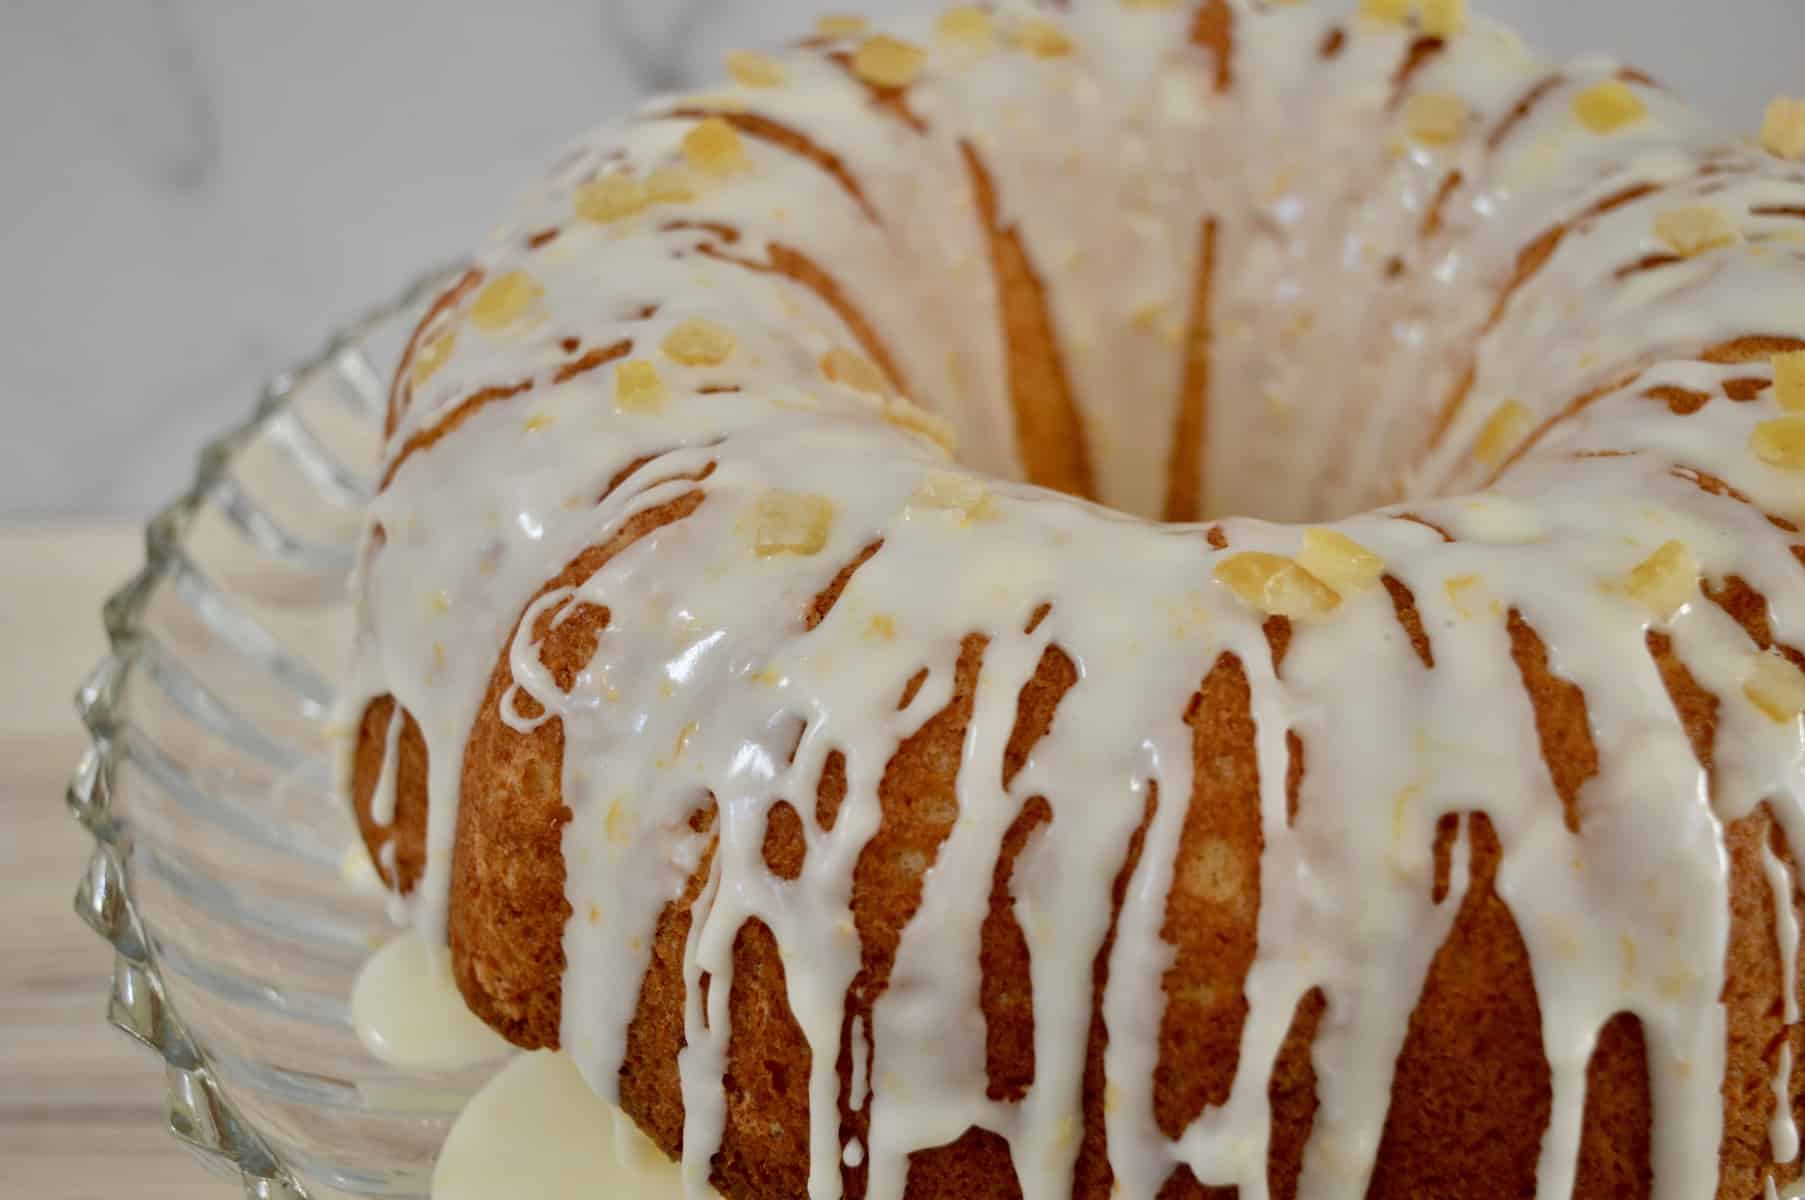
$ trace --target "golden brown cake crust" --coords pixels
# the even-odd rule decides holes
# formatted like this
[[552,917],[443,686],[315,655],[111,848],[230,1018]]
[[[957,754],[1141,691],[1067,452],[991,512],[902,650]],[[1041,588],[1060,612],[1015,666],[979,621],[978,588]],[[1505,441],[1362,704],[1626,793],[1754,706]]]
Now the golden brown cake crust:
[[[1153,1094],[1157,1126],[1170,1138],[1229,1095],[1241,1063],[1246,978],[1256,955],[1262,889],[1260,783],[1247,663],[1227,652],[1204,664],[1183,719],[1192,732],[1192,795],[1147,794],[1141,822],[1098,905],[1112,916],[1093,964],[1073,1200],[1107,1200],[1115,1193],[1105,1129],[1103,993],[1126,892],[1160,805],[1185,805],[1161,936],[1174,952],[1165,976]],[[1523,936],[1496,882],[1504,849],[1487,813],[1448,814],[1437,833],[1435,903],[1447,902],[1456,835],[1463,832],[1470,880],[1408,1022],[1368,1196],[1388,1200],[1534,1196],[1536,1163],[1553,1101],[1536,980]],[[558,1045],[565,921],[588,919],[564,900],[563,727],[554,718],[523,734],[502,720],[498,703],[512,681],[508,648],[502,647],[465,750],[448,927],[456,978],[473,1011],[521,1047]],[[923,878],[957,819],[956,780],[989,638],[972,630],[952,661],[924,663],[897,707],[905,709],[929,671],[953,677],[951,697],[898,744],[877,787],[881,820],[853,869],[851,904],[861,966],[845,998],[837,1065],[841,1144],[867,1141],[870,1109],[852,1105],[853,1036],[871,1037],[873,1007],[888,986],[903,930],[921,903]],[[1723,1002],[1727,1028],[1718,1200],[1745,1200],[1799,1178],[1800,1164],[1772,1167],[1768,1130],[1780,1046],[1805,1058],[1805,1030],[1782,1023],[1778,926],[1762,854],[1794,862],[1765,806],[1725,826],[1731,918]],[[788,1005],[785,966],[772,930],[750,919],[733,940],[723,1140],[711,1166],[714,1184],[731,1200],[774,1200],[806,1192],[811,1051]],[[974,146],[960,146],[991,259],[1020,453],[1029,479],[1081,496],[1095,492],[1081,419],[1058,349],[1044,285],[1018,233],[1003,222],[989,169]],[[676,1057],[684,1045],[684,949],[716,849],[710,842],[680,896],[659,914],[620,1073],[622,1107],[668,1155],[680,1154],[684,1120]],[[1648,1197],[1653,1185],[1648,1035],[1634,1013],[1617,1013],[1602,1028],[1588,1068],[1575,1200]],[[1018,1101],[1035,1081],[1033,982],[1010,888],[1015,858],[1053,814],[1044,797],[1029,797],[1013,816],[992,876],[979,962],[990,1098]],[[1529,705],[1553,803],[1571,832],[1585,823],[1584,786],[1601,770],[1584,690],[1560,674],[1531,619],[1513,609],[1496,617]],[[378,863],[393,841],[393,885],[410,889],[424,859],[427,761],[417,725],[404,713],[394,825],[378,826],[370,816],[394,701],[383,696],[364,710],[353,770],[359,828]],[[1318,1107],[1313,1042],[1336,1017],[1334,996],[1315,989],[1299,1000],[1271,1071],[1269,1183],[1276,1200],[1293,1200]],[[1168,482],[1167,515],[1194,520],[1205,502],[1195,481],[1211,381],[1208,351],[1218,226],[1205,219],[1191,308],[1177,441],[1187,459]],[[912,1155],[906,1194],[914,1200],[1020,1196],[1006,1140],[975,1127],[950,1144]],[[699,252],[799,283],[828,305],[893,384],[903,385],[908,356],[884,343],[823,264],[781,244],[752,259],[729,228]],[[1043,736],[1079,673],[1067,650],[1052,645],[1019,696],[1004,766],[1005,787]],[[1647,649],[1700,764],[1713,771],[1719,706],[1655,631]],[[566,690],[608,632],[608,610],[586,605],[536,633],[545,667]],[[613,540],[584,552],[538,592],[580,584],[639,537],[696,511],[700,489],[633,518]],[[1493,324],[1577,226],[1647,194],[1631,187],[1524,244],[1490,314]],[[1706,582],[1706,595],[1742,626],[1753,643],[1805,664],[1805,654],[1774,643],[1766,600],[1742,578]],[[806,850],[800,815],[809,797],[785,796],[773,805],[762,840],[765,864],[777,878],[798,878]],[[861,185],[841,161],[791,128],[729,113],[738,130],[811,160],[867,208]],[[1436,646],[1409,587],[1389,574],[1383,580],[1401,636],[1425,671],[1436,670]],[[1232,8],[1216,0],[1200,6],[1192,38],[1217,50],[1218,88],[1231,86]],[[813,801],[817,825],[831,830],[847,791],[845,757],[830,753]],[[882,542],[870,543],[797,618],[805,630],[817,626]],[[1706,362],[1743,363],[1802,343],[1766,336],[1709,347]],[[1165,1182],[1160,1200],[1228,1200],[1235,1189],[1204,1185],[1182,1167]],[[1563,81],[1542,79],[1489,135],[1493,148]],[[1287,730],[1289,817],[1294,823],[1310,747]],[[1476,380],[1468,369],[1444,402],[1430,442],[1451,429]],[[1442,48],[1439,38],[1413,41],[1393,86],[1400,88]],[[1282,616],[1266,625],[1272,670],[1281,674],[1292,631]],[[912,129],[921,124],[899,93],[878,89],[873,98]],[[862,1163],[842,1168],[846,1195],[863,1200],[868,1179]],[[1701,489],[1747,502],[1723,481],[1695,472]],[[702,807],[690,828],[709,836],[716,814]],[[1413,514],[1397,513],[1452,542],[1451,532]],[[1336,57],[1348,39],[1336,29],[1321,54]],[[1574,399],[1567,416],[1623,382]],[[1793,1074],[1792,1101],[1805,1097],[1805,1071]],[[1207,545],[1228,548],[1221,527],[1210,528]]]
[[[1533,1194],[1534,1162],[1550,1106],[1535,985],[1517,925],[1492,886],[1500,848],[1483,813],[1468,814],[1472,881],[1450,935],[1436,956],[1398,1063],[1389,1116],[1369,1195],[1400,1200]],[[561,725],[554,719],[523,735],[501,721],[498,704],[512,677],[504,648],[467,747],[454,858],[449,928],[456,978],[473,1010],[521,1047],[557,1046],[565,921]],[[1159,1124],[1170,1135],[1226,1094],[1234,1076],[1259,887],[1258,785],[1244,667],[1226,655],[1203,678],[1185,718],[1193,727],[1196,792],[1189,800],[1164,935],[1178,951],[1167,979],[1155,1092]],[[881,825],[858,861],[852,902],[864,963],[847,998],[839,1060],[842,1141],[866,1136],[866,1112],[850,1107],[851,1029],[867,1029],[902,931],[920,900],[921,873],[952,826],[954,781],[986,639],[969,636],[955,664],[953,698],[897,749],[880,786]],[[713,1181],[732,1200],[799,1195],[807,1172],[809,1052],[785,1000],[782,963],[769,930],[753,921],[735,939],[725,1133]],[[1787,853],[1764,809],[1729,828],[1733,926],[1725,1002],[1730,1026],[1719,1200],[1754,1196],[1770,1170],[1767,1128],[1780,1025],[1775,923],[1759,847]],[[659,920],[622,1071],[622,1105],[668,1154],[679,1154],[683,1121],[675,1058],[683,1043],[683,950],[708,859]],[[1635,1019],[1624,1013],[1604,1029],[1589,1075],[1577,1200],[1648,1195],[1651,1111],[1645,1044]],[[1009,854],[999,861],[982,962],[989,1071],[997,1095],[1017,1095],[1033,1077],[1032,998],[1025,947],[1008,911]],[[1581,692],[1553,673],[1536,631],[1514,611],[1505,624],[1568,826],[1578,828],[1580,784],[1598,769]],[[376,861],[393,838],[399,884],[411,888],[423,863],[426,751],[410,716],[401,734],[395,825],[378,828],[369,815],[393,702],[372,702],[360,725],[353,781],[360,827]],[[1315,992],[1301,1004],[1271,1080],[1274,1121],[1269,1178],[1277,1200],[1292,1198],[1317,1103],[1308,1046],[1334,1003]],[[976,1129],[952,1145],[912,1157],[910,1196],[1017,1196],[1006,1142]],[[1097,1011],[1090,1027],[1074,1200],[1103,1200],[1110,1195],[1100,1063],[1107,1032]],[[1021,697],[1010,759],[1019,765],[1076,676],[1067,657],[1053,650]],[[608,623],[605,608],[576,613],[542,638],[541,659],[563,686],[589,660]],[[581,555],[540,592],[580,583],[644,533],[688,515],[702,500],[699,490],[632,519],[616,538]],[[1708,767],[1715,726],[1712,701],[1654,641],[1650,648],[1701,760]],[[1716,599],[1766,645],[1766,602],[1734,579]],[[799,870],[801,830],[778,817],[767,832],[767,863],[781,876]],[[1425,666],[1435,658],[1406,587],[1392,589],[1400,622]],[[816,625],[875,544],[843,571],[801,618]],[[816,803],[827,828],[846,784],[831,762]],[[1224,1196],[1179,1171],[1161,1192],[1166,1198]],[[851,1200],[864,1196],[862,1166],[842,1172]],[[1139,854],[1138,837],[1115,883],[1114,905]],[[1290,630],[1268,629],[1280,665]],[[1106,973],[1107,944],[1095,965],[1097,995]],[[1772,1170],[1777,1183],[1796,1177],[1797,1164]]]
[[[1395,1198],[1532,1195],[1535,1157],[1550,1103],[1534,980],[1516,923],[1492,886],[1500,847],[1483,813],[1468,814],[1472,883],[1428,977],[1398,1063],[1389,1119],[1369,1195]],[[510,676],[504,652],[469,745],[454,867],[450,932],[457,978],[474,1010],[519,1046],[557,1045],[564,902],[561,724],[554,719],[523,735],[501,721],[497,704]],[[1258,828],[1238,815],[1258,810],[1244,672],[1227,655],[1201,680],[1190,710],[1198,790],[1189,805],[1166,933],[1179,952],[1166,978],[1157,1093],[1162,1127],[1175,1130],[1232,1083],[1239,1008],[1199,1008],[1199,996],[1236,1006],[1259,870]],[[726,1129],[714,1182],[732,1200],[797,1194],[807,1170],[809,1051],[785,999],[782,962],[768,929],[751,921],[734,944]],[[983,658],[984,638],[970,637],[958,657],[953,698],[898,748],[879,790],[884,819],[855,871],[854,911],[866,962],[847,999],[847,1032],[881,994],[902,928],[920,900],[921,872],[950,828],[960,748]],[[1767,1130],[1780,1025],[1775,920],[1760,847],[1790,858],[1765,807],[1729,827],[1733,928],[1725,1003],[1730,1024],[1720,1200],[1754,1195],[1769,1171]],[[683,1043],[683,946],[710,859],[705,855],[684,895],[660,917],[622,1072],[622,1104],[668,1154],[680,1153],[683,1108],[674,1063]],[[1648,1195],[1651,1102],[1641,1026],[1625,1013],[1603,1030],[1589,1075],[1578,1198]],[[992,1080],[1005,1096],[1032,1079],[1032,994],[1025,948],[1004,918],[1010,855],[1004,855],[984,932],[983,999]],[[1314,992],[1301,1004],[1271,1080],[1275,1133],[1268,1177],[1279,1200],[1292,1196],[1316,1106],[1308,1044],[1333,1003]],[[910,1195],[1015,1196],[1006,1142],[975,1130],[952,1146],[914,1156]],[[1533,631],[1513,616],[1527,690],[1542,713],[1544,748],[1555,776],[1584,769],[1583,709],[1533,651]],[[368,822],[371,746],[379,757],[391,709],[373,703],[360,733],[359,809],[371,846],[423,844],[424,752],[403,757],[396,826],[380,830]],[[1076,1198],[1102,1200],[1111,1193],[1101,1121],[1101,1052],[1108,1033],[1097,1014],[1090,1029]],[[1069,659],[1052,650],[1018,700],[1016,763],[1046,730],[1073,676]],[[541,654],[554,675],[577,669],[605,633],[606,609],[564,620]],[[695,508],[693,494],[639,517],[612,542],[580,556],[548,588],[579,582],[631,541]],[[1707,753],[1714,733],[1708,696],[1669,671],[1668,684],[1697,749]],[[801,828],[777,817],[766,834],[766,863],[780,876],[800,871]],[[850,1047],[841,1046],[842,1138],[863,1137],[864,1115],[849,1106]],[[1182,1172],[1167,1183],[1167,1197],[1216,1195]],[[1115,905],[1140,853],[1138,836],[1113,886]],[[863,1170],[845,1169],[848,1195],[863,1196]],[[816,620],[839,594],[832,587],[817,599]],[[845,784],[824,778],[819,804]],[[1791,1182],[1797,1164],[1775,1170],[1775,1182]],[[418,858],[397,854],[406,881]],[[713,815],[699,811],[693,827],[708,830]],[[1096,963],[1099,996],[1109,946]]]
[[411,714],[402,712],[394,784],[395,815],[390,825],[377,824],[373,809],[383,769],[390,725],[396,714],[395,700],[387,694],[368,703],[358,723],[352,770],[352,792],[354,813],[365,848],[385,885],[404,893],[412,891],[424,870],[426,830],[426,746],[418,725]]
[[[455,977],[473,1010],[520,1046],[556,1047],[561,1009],[562,931],[571,914],[566,895],[561,833],[571,814],[562,799],[563,722],[549,719],[523,735],[502,718],[501,701],[513,680],[509,652],[504,646],[467,744],[454,852],[448,926]],[[549,612],[535,631],[542,661],[562,688],[589,662],[610,618],[607,609],[582,605],[552,629]],[[539,594],[584,581],[637,539],[696,510],[703,494],[694,490],[630,518],[612,540],[582,553]],[[524,715],[533,716],[531,698],[521,698]]]

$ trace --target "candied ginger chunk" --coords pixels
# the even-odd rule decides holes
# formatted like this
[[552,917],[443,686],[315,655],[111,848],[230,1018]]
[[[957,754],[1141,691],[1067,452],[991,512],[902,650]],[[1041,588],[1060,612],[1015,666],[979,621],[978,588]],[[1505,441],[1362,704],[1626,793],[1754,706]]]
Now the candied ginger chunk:
[[1218,564],[1213,573],[1216,580],[1229,588],[1244,604],[1261,613],[1292,618],[1308,618],[1326,615],[1340,604],[1340,596],[1336,591],[1292,559],[1264,552],[1248,551],[1232,555]]
[[994,41],[994,21],[989,12],[975,5],[955,5],[945,10],[937,20],[936,31],[940,38],[973,49],[988,49]]
[[1484,465],[1494,466],[1504,461],[1529,430],[1532,418],[1530,411],[1520,402],[1513,399],[1502,402],[1480,431],[1474,445],[1474,457]]
[[1611,79],[1592,85],[1576,95],[1573,102],[1573,111],[1580,123],[1594,133],[1607,134],[1636,123],[1646,115],[1646,106],[1640,97],[1623,80]]
[[788,78],[781,64],[766,55],[747,50],[736,50],[729,53],[726,59],[726,66],[730,76],[741,85],[754,88],[772,88],[782,86]]
[[859,79],[875,87],[890,89],[907,88],[919,78],[925,65],[926,57],[924,51],[910,43],[887,35],[877,35],[866,40],[858,47],[853,60],[853,70]]
[[543,295],[543,287],[524,271],[514,270],[497,277],[482,289],[470,309],[469,320],[474,326],[489,332],[500,331],[515,323],[531,309]]
[[1016,43],[1033,56],[1048,59],[1062,57],[1073,53],[1074,45],[1071,39],[1060,25],[1044,17],[1033,16],[1025,19],[1015,28],[1014,35]]
[[1771,101],[1765,112],[1759,141],[1765,150],[1779,157],[1792,160],[1805,159],[1805,98],[1778,96]]
[[737,340],[731,331],[716,323],[700,317],[692,317],[686,319],[668,334],[661,345],[666,356],[679,363],[692,366],[719,366],[731,357],[737,347]]
[[1404,108],[1405,130],[1412,139],[1421,144],[1435,146],[1447,145],[1457,141],[1464,135],[1468,122],[1467,104],[1459,96],[1446,92],[1421,92],[1410,97]]
[[1401,25],[1409,18],[1412,5],[1411,0],[1361,0],[1359,8],[1360,16],[1372,22],[1384,25]]
[[818,36],[826,38],[841,38],[857,36],[864,33],[869,27],[868,19],[863,16],[854,14],[825,14],[816,21],[816,32]]
[[1377,554],[1339,531],[1325,528],[1308,528],[1302,534],[1303,545],[1296,562],[1305,570],[1338,591],[1355,591],[1368,589],[1378,584],[1385,568],[1384,560]]
[[1771,360],[1775,383],[1777,402],[1782,409],[1791,412],[1805,411],[1805,350],[1776,354]]
[[1770,651],[1751,656],[1743,681],[1744,696],[1769,718],[1778,723],[1794,722],[1805,709],[1805,675],[1792,662],[1775,652]]
[[1656,235],[1675,253],[1685,257],[1692,257],[1720,247],[1736,244],[1742,240],[1742,233],[1726,210],[1712,205],[1676,207],[1658,214],[1656,221]]
[[432,336],[417,349],[409,368],[409,378],[412,385],[417,388],[423,386],[449,359],[456,345],[456,329],[448,328]]
[[943,418],[905,399],[897,398],[885,403],[883,415],[885,421],[894,427],[923,436],[936,443],[949,457],[956,448],[956,437],[950,423]]
[[1464,31],[1467,26],[1468,16],[1466,0],[1423,0],[1421,12],[1421,27],[1425,34],[1438,37],[1451,37]]
[[729,122],[717,115],[699,121],[683,138],[682,149],[685,160],[693,168],[706,174],[717,176],[733,175],[749,168],[750,164],[741,136]]
[[824,355],[820,361],[821,373],[830,381],[843,384],[856,390],[873,394],[883,394],[889,391],[888,381],[880,368],[859,354],[842,348],[836,348]]
[[1750,440],[1750,448],[1757,458],[1768,465],[1791,471],[1805,470],[1805,416],[1788,416],[1765,421],[1756,426]]
[[1624,590],[1661,621],[1671,620],[1697,594],[1700,572],[1698,564],[1687,546],[1678,540],[1669,540],[1628,573]]
[[782,489],[772,489],[763,493],[747,511],[739,527],[749,537],[754,551],[760,558],[784,555],[810,556],[821,551],[826,545],[835,515],[834,503],[825,496]]
[[579,218],[597,224],[610,224],[633,216],[647,208],[652,201],[643,182],[629,175],[613,174],[599,177],[577,187],[574,196],[574,209]]
[[643,359],[629,359],[616,366],[616,405],[622,411],[650,412],[662,408],[667,398],[667,388],[655,365]]
[[909,509],[937,510],[958,515],[961,526],[995,517],[998,513],[995,499],[982,481],[970,475],[952,471],[934,469],[927,472],[908,501]]

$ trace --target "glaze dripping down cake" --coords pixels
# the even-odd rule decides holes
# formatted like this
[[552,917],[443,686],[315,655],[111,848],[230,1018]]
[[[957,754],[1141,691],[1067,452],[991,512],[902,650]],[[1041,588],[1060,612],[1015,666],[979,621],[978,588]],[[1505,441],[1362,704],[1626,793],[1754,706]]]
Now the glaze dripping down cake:
[[1009,0],[924,14],[883,33],[837,17],[782,54],[735,53],[722,87],[666,99],[576,145],[527,196],[421,324],[397,375],[360,578],[351,788],[367,845],[422,930],[444,939],[471,1009],[520,1047],[559,1047],[687,1173],[736,1200],[862,1198],[1760,1197],[1799,1178],[1798,947],[1805,740],[1805,104],[1777,101],[1759,140],[1724,136],[1643,73],[1598,58],[1556,65],[1448,0],[1368,0],[1356,13],[1250,0]]

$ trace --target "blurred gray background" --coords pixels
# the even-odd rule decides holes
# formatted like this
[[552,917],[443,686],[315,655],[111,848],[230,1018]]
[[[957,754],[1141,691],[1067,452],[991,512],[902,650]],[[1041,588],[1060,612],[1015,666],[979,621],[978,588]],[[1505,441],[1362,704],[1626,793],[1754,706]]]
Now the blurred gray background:
[[[879,14],[909,0],[488,0],[0,0],[0,510],[0,521],[145,512],[181,487],[198,444],[247,411],[262,377],[312,350],[335,325],[394,291],[418,270],[454,257],[483,233],[512,191],[570,137],[649,90],[706,78],[727,48],[777,43],[801,31],[821,8]],[[1517,24],[1532,40],[1567,54],[1607,48],[1637,62],[1733,126],[1752,131],[1772,92],[1805,93],[1805,0],[1472,0],[1475,7]]]

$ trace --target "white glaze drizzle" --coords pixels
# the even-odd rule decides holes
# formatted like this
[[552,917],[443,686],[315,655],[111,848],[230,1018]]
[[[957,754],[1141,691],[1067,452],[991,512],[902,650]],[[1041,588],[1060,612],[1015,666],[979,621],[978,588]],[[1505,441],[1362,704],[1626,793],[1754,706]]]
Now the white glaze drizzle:
[[1800,1139],[1793,1108],[1791,1077],[1793,1068],[1792,1029],[1800,1019],[1797,988],[1798,952],[1800,936],[1791,871],[1770,844],[1763,844],[1763,867],[1772,893],[1782,981],[1782,1019],[1786,1027],[1772,1086],[1776,1106],[1769,1125],[1770,1142],[1775,1162],[1792,1163],[1800,1153]]
[[1769,1125],[1770,1142],[1776,1162],[1790,1163],[1798,1157],[1800,1146],[1799,1133],[1792,1111],[1791,1073],[1793,1064],[1792,1050],[1789,1043],[1783,1043],[1779,1053],[1779,1062],[1773,1084],[1775,1110]]
[[371,821],[384,829],[393,825],[398,801],[399,741],[405,724],[403,711],[397,704],[391,713],[385,732],[382,762],[370,803]]
[[[1606,1020],[1633,1011],[1648,1040],[1658,1200],[1686,1200],[1715,1191],[1728,913],[1722,826],[1768,801],[1798,856],[1805,845],[1799,722],[1773,723],[1741,696],[1749,640],[1717,606],[1695,601],[1660,626],[1698,682],[1723,699],[1709,789],[1643,641],[1652,619],[1616,585],[1659,544],[1683,539],[1711,580],[1738,574],[1768,597],[1775,639],[1805,642],[1805,606],[1786,536],[1755,510],[1798,516],[1805,488],[1746,449],[1775,402],[1730,403],[1722,383],[1769,370],[1688,357],[1742,333],[1805,333],[1797,226],[1748,217],[1749,243],[1619,281],[1614,272],[1649,251],[1656,212],[1703,198],[1738,211],[1805,201],[1798,170],[1725,141],[1665,94],[1638,86],[1649,116],[1608,137],[1578,127],[1570,102],[1615,65],[1578,62],[1493,153],[1477,131],[1446,150],[1391,149],[1401,124],[1389,82],[1412,34],[1355,27],[1333,63],[1316,55],[1331,22],[1314,8],[1235,5],[1235,86],[1216,95],[1210,56],[1185,40],[1194,4],[1147,12],[1083,0],[1061,15],[1077,51],[1061,59],[936,49],[908,98],[927,135],[884,112],[819,52],[785,55],[786,86],[655,102],[642,119],[579,143],[479,256],[489,278],[519,268],[545,290],[532,312],[500,336],[463,324],[468,297],[427,332],[459,326],[458,343],[400,419],[396,449],[483,386],[537,380],[402,464],[369,514],[386,538],[367,558],[350,703],[390,693],[419,721],[431,764],[427,858],[413,917],[427,937],[443,929],[463,744],[501,647],[511,645],[510,724],[563,721],[568,881],[568,924],[562,1042],[594,1089],[611,1099],[655,919],[701,859],[688,816],[712,795],[719,841],[685,949],[684,1178],[699,1190],[719,1140],[733,938],[755,916],[783,949],[791,1007],[812,1051],[810,1197],[837,1196],[843,1155],[865,1156],[872,1200],[900,1197],[910,1155],[982,1124],[1008,1140],[1027,1200],[1069,1196],[1093,960],[1106,932],[1108,888],[1155,783],[1160,799],[1123,906],[1104,999],[1110,1160],[1125,1197],[1151,1197],[1177,1163],[1252,1200],[1266,1197],[1267,1075],[1300,997],[1321,986],[1331,1011],[1313,1047],[1319,1103],[1299,1196],[1363,1195],[1410,1012],[1468,883],[1465,824],[1448,899],[1432,902],[1430,848],[1441,816],[1485,810],[1505,850],[1495,881],[1532,955],[1555,1101],[1538,1171],[1539,1197],[1570,1193],[1591,1048]],[[1219,220],[1206,480],[1209,506],[1316,519],[1392,498],[1401,472],[1416,512],[1455,542],[1386,508],[1336,522],[1412,589],[1437,662],[1421,667],[1381,591],[1348,594],[1331,618],[1300,626],[1279,680],[1259,623],[1210,573],[1220,559],[1196,526],[1159,526],[1020,485],[992,276],[959,143],[975,145],[1040,272],[1106,503],[1152,514],[1163,494],[1183,355],[1136,316],[1156,304],[1184,319],[1202,214]],[[1152,1081],[1170,950],[1159,934],[1192,775],[1186,704],[1220,654],[1237,656],[1252,688],[1264,843],[1259,937],[1233,1094],[1172,1143],[1153,1121]],[[989,636],[957,785],[959,817],[926,876],[852,1087],[871,1109],[869,1145],[840,1146],[835,1069],[843,996],[860,963],[849,907],[853,864],[878,825],[877,782],[897,743],[949,700],[961,638]],[[730,225],[741,258],[793,243],[829,269],[900,362],[912,399],[952,423],[965,468],[990,474],[991,519],[968,523],[910,501],[941,455],[815,366],[854,337],[809,289],[696,252]],[[573,220],[572,190],[596,174],[670,164],[693,120],[666,115],[685,105],[750,110],[799,130],[844,163],[878,220],[813,163],[749,138],[750,171],[615,227]],[[1054,813],[1019,860],[1013,890],[1033,963],[1036,1081],[1019,1105],[987,1099],[975,939],[1002,833],[1032,794]],[[1600,762],[1567,829],[1503,627],[1514,609],[1542,635],[1554,671],[1584,689]],[[1416,73],[1408,90],[1458,93],[1483,132],[1553,68],[1482,22]],[[760,855],[766,811],[777,798],[807,796],[834,749],[846,754],[847,796],[831,831],[801,806],[807,857],[796,881],[773,879]],[[774,487],[832,498],[834,523],[817,555],[757,558],[740,530],[744,511]],[[996,784],[1019,690],[1054,643],[1081,676],[1007,794]],[[1514,399],[1539,423],[1632,363],[1644,373],[1558,425],[1486,491],[1488,467],[1471,450],[1497,405]],[[553,385],[567,335],[594,349],[629,336],[671,389],[657,414],[617,411],[612,367]],[[534,616],[605,604],[613,618],[590,667],[565,694],[539,663]],[[633,517],[699,486],[705,502],[517,618],[545,580]],[[730,328],[738,349],[721,368],[683,368],[657,353],[668,331],[697,314]],[[1643,183],[1662,187],[1579,223],[1485,328],[1520,251],[1549,228]],[[1237,518],[1221,524],[1232,551],[1299,552],[1298,527]],[[799,614],[844,563],[883,538],[822,624],[804,633]],[[1286,731],[1311,747],[1295,827],[1286,823]],[[1639,394],[1659,382],[1706,391],[1708,407],[1684,418]],[[1444,438],[1418,457],[1472,353],[1475,384]],[[1428,205],[1452,168],[1463,173],[1434,238],[1418,234]],[[1674,476],[1673,465],[1712,473],[1749,497],[1743,506]],[[422,618],[422,591],[443,589],[456,608]],[[922,665],[931,673],[905,711],[893,700]],[[653,458],[596,505],[615,471]],[[925,18],[902,32],[933,46]],[[1619,970],[1624,944],[1648,969]]]
[[1782,973],[1783,1001],[1783,1020],[1788,1026],[1797,1023],[1800,1019],[1797,985],[1798,953],[1800,938],[1799,923],[1793,901],[1794,889],[1790,870],[1769,844],[1763,846],[1764,868],[1772,893]]

